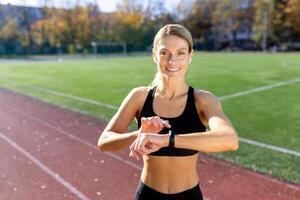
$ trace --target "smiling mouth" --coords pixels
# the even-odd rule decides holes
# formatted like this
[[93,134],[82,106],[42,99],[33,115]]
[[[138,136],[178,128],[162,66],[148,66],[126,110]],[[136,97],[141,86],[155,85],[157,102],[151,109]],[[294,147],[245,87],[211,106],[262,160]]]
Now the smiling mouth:
[[166,68],[167,71],[172,72],[176,72],[180,70],[182,68]]

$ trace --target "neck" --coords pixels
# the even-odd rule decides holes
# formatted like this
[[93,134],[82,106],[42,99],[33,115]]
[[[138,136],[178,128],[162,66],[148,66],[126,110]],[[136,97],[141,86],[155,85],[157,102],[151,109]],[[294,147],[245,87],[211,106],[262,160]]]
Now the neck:
[[178,80],[171,80],[161,79],[158,84],[157,86],[157,90],[159,93],[161,95],[169,98],[170,100],[177,96],[181,95],[186,94],[188,90],[188,86],[184,79]]

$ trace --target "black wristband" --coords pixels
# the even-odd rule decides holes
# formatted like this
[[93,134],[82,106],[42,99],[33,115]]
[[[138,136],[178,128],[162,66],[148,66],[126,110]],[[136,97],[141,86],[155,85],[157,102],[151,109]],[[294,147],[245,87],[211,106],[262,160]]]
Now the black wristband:
[[169,132],[170,136],[169,141],[169,146],[170,148],[174,148],[175,144],[175,134],[174,130],[170,130]]

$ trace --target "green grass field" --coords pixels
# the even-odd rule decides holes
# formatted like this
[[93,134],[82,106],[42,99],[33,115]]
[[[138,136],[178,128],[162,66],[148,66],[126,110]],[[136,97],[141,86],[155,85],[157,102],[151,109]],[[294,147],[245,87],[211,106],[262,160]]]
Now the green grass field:
[[[300,153],[300,54],[265,54],[243,53],[195,53],[187,79],[189,84],[197,88],[208,90],[220,97],[253,89],[259,87],[296,79],[296,82],[277,87],[232,98],[222,100],[223,109],[237,130],[240,137],[295,151]],[[118,106],[122,100],[132,88],[143,85],[148,85],[152,80],[156,70],[150,56],[140,56],[138,57],[130,57],[110,58],[56,62],[0,62],[0,87],[9,88],[76,111],[109,120],[116,111],[113,109],[51,94],[36,88],[36,86],[84,98]],[[256,146],[241,142],[239,150],[235,152],[219,153],[210,155],[235,162],[240,165],[296,183],[300,184],[300,157]]]

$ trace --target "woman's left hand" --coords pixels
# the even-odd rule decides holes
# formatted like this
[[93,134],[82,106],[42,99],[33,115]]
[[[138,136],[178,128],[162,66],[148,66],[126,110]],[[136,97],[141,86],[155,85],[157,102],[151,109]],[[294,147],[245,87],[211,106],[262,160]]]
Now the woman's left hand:
[[139,156],[142,155],[146,155],[156,151],[163,147],[168,146],[169,136],[168,134],[161,135],[163,134],[140,133],[137,136],[136,140],[131,144],[130,148],[130,152],[129,156],[134,158],[137,160],[139,160]]

